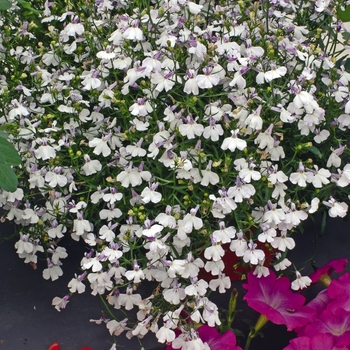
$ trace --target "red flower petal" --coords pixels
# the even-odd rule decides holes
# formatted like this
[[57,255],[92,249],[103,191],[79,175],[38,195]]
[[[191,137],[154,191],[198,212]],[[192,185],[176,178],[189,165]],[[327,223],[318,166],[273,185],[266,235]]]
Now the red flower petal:
[[60,350],[60,347],[58,343],[56,342],[52,344],[48,349],[49,350]]

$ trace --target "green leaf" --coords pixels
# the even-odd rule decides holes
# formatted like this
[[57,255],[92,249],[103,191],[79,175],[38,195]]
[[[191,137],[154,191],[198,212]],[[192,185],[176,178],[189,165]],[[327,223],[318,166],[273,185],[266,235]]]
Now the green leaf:
[[311,152],[319,158],[322,159],[323,157],[323,156],[319,149],[313,146],[309,147],[306,147],[305,149]]
[[5,132],[1,130],[0,131],[0,137],[1,137],[5,139],[9,138],[8,137],[8,134]]
[[0,137],[0,157],[1,155],[0,162],[0,166],[1,168],[3,164],[18,165],[21,163],[21,159],[13,145],[8,141],[2,137]]
[[[33,8],[31,3],[27,1],[23,0],[18,0],[18,2],[23,8],[27,9],[36,14],[40,14],[40,11],[37,10]],[[1,1],[3,0],[0,0]]]
[[0,153],[0,165],[1,163],[0,170],[0,188],[1,188],[9,192],[14,192],[17,188],[18,184],[18,180],[15,173],[11,167],[7,164],[2,162],[2,156]]
[[7,9],[11,8],[12,5],[10,1],[6,0],[0,0],[0,10],[9,10]]
[[338,18],[344,22],[350,22],[350,6],[346,6],[344,11],[338,10],[337,15],[338,13]]

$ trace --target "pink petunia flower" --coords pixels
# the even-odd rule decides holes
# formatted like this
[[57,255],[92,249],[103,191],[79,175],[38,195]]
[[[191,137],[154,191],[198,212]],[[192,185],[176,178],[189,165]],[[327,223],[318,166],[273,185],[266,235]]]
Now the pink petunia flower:
[[350,313],[342,308],[338,308],[332,311],[327,307],[311,324],[307,325],[304,332],[305,336],[313,337],[314,336],[323,333],[331,335],[334,339],[337,346],[346,346],[347,349],[350,344]]
[[288,346],[283,349],[286,350],[304,350],[308,349],[309,350],[344,350],[349,348],[335,345],[335,341],[333,337],[329,334],[318,334],[312,337],[303,336],[291,340]]
[[313,283],[320,281],[326,285],[327,287],[331,282],[330,275],[333,271],[338,272],[342,272],[349,261],[345,258],[341,259],[332,260],[325,265],[317,270],[309,276],[311,279]]
[[248,284],[244,284],[243,287],[248,291],[244,297],[250,307],[257,311],[275,324],[285,324],[288,330],[292,330],[297,327],[301,327],[315,318],[316,311],[304,305],[305,299],[302,295],[292,292],[290,288],[291,286],[289,279],[286,277],[277,278],[273,271],[271,270],[269,276],[257,278],[251,271],[248,275]]
[[327,306],[331,310],[335,310],[340,307],[348,312],[350,311],[350,273],[345,273],[336,280],[333,280],[330,284],[328,288],[328,293],[329,297],[334,300]]
[[198,328],[198,333],[203,342],[206,342],[209,346],[211,350],[242,350],[242,348],[236,345],[236,337],[234,333],[230,330],[226,331],[224,334],[220,334],[216,329],[216,328],[205,325]]

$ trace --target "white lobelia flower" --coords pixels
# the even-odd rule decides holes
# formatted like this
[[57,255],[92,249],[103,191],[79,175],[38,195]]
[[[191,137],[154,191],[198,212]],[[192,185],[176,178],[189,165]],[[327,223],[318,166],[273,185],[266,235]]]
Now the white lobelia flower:
[[299,222],[306,220],[308,217],[307,213],[305,211],[301,210],[297,210],[296,207],[295,203],[291,203],[290,206],[290,210],[285,213],[285,222],[288,224],[292,224],[293,226],[297,226],[301,223]]
[[137,26],[139,26],[139,22],[138,20],[134,20],[128,28],[122,33],[122,37],[127,40],[137,41],[141,41],[143,38],[143,34],[142,30]]
[[238,138],[239,130],[240,129],[235,129],[237,130],[231,130],[231,137],[225,138],[221,146],[221,149],[225,150],[229,149],[232,153],[233,152],[237,149],[242,150],[247,147],[247,145],[246,141]]
[[36,139],[36,142],[41,144],[34,152],[36,158],[39,159],[45,160],[56,157],[56,153],[55,149],[51,144],[50,146],[49,142],[52,143],[54,142],[54,139],[49,139],[44,137],[40,139]]
[[309,183],[313,181],[313,174],[310,172],[305,171],[305,169],[301,161],[299,164],[299,166],[297,172],[291,173],[290,176],[290,180],[293,184],[297,184],[301,187],[306,187],[307,183]]
[[102,190],[101,187],[102,186],[98,186],[96,191],[91,195],[91,202],[94,204],[96,204],[103,198],[104,194],[108,189],[109,188],[106,188]]
[[264,266],[265,258],[261,260],[260,259],[256,267],[253,272],[254,275],[257,275],[258,278],[263,277],[261,276],[267,277],[270,273],[270,269]]
[[34,245],[31,241],[30,235],[28,234],[24,234],[20,233],[20,240],[15,243],[16,252],[17,254],[30,253],[34,250]]
[[209,118],[210,125],[204,128],[203,135],[204,138],[207,139],[211,138],[211,141],[218,141],[220,136],[222,136],[224,133],[222,126],[220,124],[216,124],[216,120],[211,116]]
[[99,212],[99,216],[101,220],[105,220],[110,221],[115,218],[118,218],[122,216],[122,212],[119,208],[115,208],[115,204],[113,203],[114,204],[107,203],[107,208],[109,209],[103,209]]
[[111,242],[114,240],[115,236],[114,230],[118,225],[117,223],[113,224],[110,222],[109,221],[108,226],[104,225],[100,228],[99,233],[99,237],[107,242]]
[[172,284],[173,288],[168,289],[164,289],[162,293],[165,300],[169,302],[170,304],[177,305],[179,304],[181,300],[185,299],[186,297],[185,289],[181,287],[181,283],[180,285],[175,277]]
[[[61,37],[70,36],[75,37],[77,34],[78,36],[83,34],[85,30],[83,24],[81,23],[79,23],[79,19],[76,15],[75,17],[72,16],[71,22],[69,22],[61,32],[60,35]],[[67,40],[63,40],[66,41],[68,41],[68,37]]]
[[155,222],[157,222],[163,226],[165,227],[174,228],[176,227],[176,220],[174,216],[172,214],[173,208],[169,205],[167,205],[165,212],[166,213],[159,213],[155,219]]
[[105,193],[102,198],[104,201],[110,203],[108,204],[113,204],[117,201],[119,201],[122,199],[123,195],[122,193],[118,192],[118,191],[117,187],[110,187],[110,193]]
[[258,240],[263,243],[267,242],[270,243],[274,240],[274,237],[276,237],[276,231],[274,228],[270,228],[270,226],[265,224],[261,224],[260,227],[261,227],[263,232],[258,235]]
[[256,181],[260,179],[261,178],[261,174],[259,171],[255,170],[256,166],[253,162],[254,161],[250,161],[249,164],[250,165],[246,168],[241,169],[239,172],[239,176],[245,183],[249,183],[253,180]]
[[30,113],[26,107],[16,99],[15,99],[11,101],[11,103],[13,107],[8,113],[8,116],[10,120],[11,121],[15,120],[16,116],[24,117],[29,115]]
[[60,312],[62,310],[60,309],[65,309],[67,304],[68,304],[70,297],[70,295],[66,295],[66,296],[62,298],[56,297],[54,297],[52,301],[52,305],[55,306],[55,309]]
[[260,106],[252,113],[248,115],[244,122],[245,125],[252,130],[260,130],[262,129],[263,121],[260,115],[262,107],[262,105],[258,105]]
[[[326,140],[330,135],[330,132],[327,130],[321,130],[315,129],[314,131],[315,135],[314,138],[315,142],[319,144]],[[338,120],[338,122],[340,118],[339,116]]]
[[213,68],[214,67],[208,67],[208,66],[203,69],[203,74],[199,74],[196,76],[196,80],[199,87],[203,89],[207,89],[217,85],[220,81],[220,75],[216,73],[215,72]]
[[281,231],[280,236],[281,237],[275,237],[271,244],[272,247],[279,250],[280,251],[286,251],[286,249],[291,250],[295,247],[295,242],[293,238],[289,237],[287,237],[287,231]]
[[315,197],[316,198],[313,198],[310,205],[308,205],[308,211],[310,214],[314,213],[318,210],[320,201],[319,198]]
[[83,175],[89,176],[96,173],[102,169],[102,165],[99,160],[91,160],[89,156],[90,155],[85,154],[84,156],[85,164],[82,166],[81,171]]
[[195,15],[200,13],[200,12],[203,7],[203,5],[196,4],[196,3],[191,1],[187,1],[185,2],[188,7],[188,8],[190,12],[190,13],[195,14]]
[[248,199],[255,194],[256,191],[253,185],[249,184],[245,184],[240,178],[241,177],[237,177],[236,181],[236,185],[234,187],[230,187],[227,192],[227,196],[230,198],[233,198],[236,203],[240,203],[243,202],[243,199]]
[[196,217],[199,207],[199,205],[195,206],[197,207],[191,209],[190,212],[191,213],[186,214],[184,218],[183,218],[185,225],[185,229],[186,233],[188,233],[192,232],[193,228],[197,230],[201,229],[203,226],[203,222],[201,218]]
[[226,291],[226,289],[230,289],[231,287],[231,281],[229,277],[222,273],[219,273],[218,277],[219,278],[210,280],[209,284],[209,288],[213,291],[216,291],[217,288],[219,288],[219,293],[225,293]]
[[92,270],[92,272],[101,272],[103,267],[101,261],[105,261],[107,260],[107,256],[106,256],[101,253],[96,253],[96,256],[92,257],[92,253],[93,251],[92,250],[89,254],[82,259],[81,264],[82,269],[87,270],[91,268]]
[[[274,265],[275,270],[278,271],[287,269],[292,263],[286,258],[279,261],[275,264]],[[276,255],[277,260],[279,260],[281,258],[282,254],[278,252]]]
[[208,300],[207,300],[204,305],[202,314],[203,318],[207,323],[210,327],[214,327],[221,324],[218,307],[212,302]]
[[332,218],[339,217],[345,217],[347,213],[348,209],[348,205],[344,202],[339,202],[337,201],[331,196],[329,200],[326,202],[327,201],[323,201],[323,204],[330,208],[328,212],[330,217],[334,217]]
[[102,84],[102,82],[98,77],[100,73],[98,72],[100,71],[84,71],[80,78],[84,80],[82,80],[83,90],[85,90],[98,89]]
[[339,168],[341,165],[341,161],[340,155],[344,152],[345,146],[339,145],[340,146],[336,149],[331,148],[332,152],[327,161],[326,167],[329,168],[332,166]]
[[166,270],[168,276],[171,278],[176,278],[176,275],[180,275],[180,277],[185,269],[185,267],[184,267],[186,263],[185,260],[176,259],[172,260],[169,260],[161,259],[162,264],[167,267],[168,267],[167,272]]
[[217,199],[213,194],[209,195],[209,199],[213,200],[213,208],[212,212],[215,217],[223,218],[224,214],[228,214],[229,213],[237,208],[237,205],[233,199],[228,196],[228,193],[224,187],[222,189],[218,191],[221,197]]
[[48,232],[49,237],[54,239],[57,238],[62,238],[64,237],[64,233],[67,231],[67,227],[63,226],[63,224],[58,224],[57,220],[53,220],[51,223],[52,228],[48,229],[47,234]]
[[45,176],[45,181],[48,182],[48,185],[53,188],[57,186],[64,187],[68,182],[68,180],[66,176],[62,174],[63,169],[60,167],[56,167],[52,170],[54,171],[48,171]]
[[144,157],[146,154],[147,153],[145,149],[141,148],[143,142],[143,138],[141,138],[138,142],[133,145],[130,145],[126,146],[126,152],[132,156],[130,157]]
[[285,218],[285,214],[283,210],[284,209],[277,208],[277,204],[274,204],[269,200],[264,213],[263,214],[263,221],[267,223],[268,224],[277,225],[282,222]]
[[287,68],[283,66],[279,67],[274,67],[276,68],[269,70],[271,71],[266,71],[264,74],[265,81],[268,82],[269,82],[275,79],[279,78],[283,76],[287,73]]
[[291,283],[291,287],[293,290],[297,290],[307,288],[312,282],[312,280],[307,276],[302,276],[300,272],[299,271],[295,271],[296,275],[296,279]]
[[186,287],[185,286],[185,291],[186,295],[193,296],[203,296],[206,294],[208,286],[208,284],[205,280],[201,279],[199,281],[197,277],[193,277],[195,278],[190,278],[191,282],[191,284]]
[[200,269],[204,267],[204,263],[202,259],[198,258],[194,259],[192,252],[189,252],[185,260],[184,271],[181,273],[181,277],[186,278],[193,277],[191,278],[197,277]]
[[228,84],[231,86],[236,87],[239,89],[245,89],[246,85],[246,81],[243,77],[243,73],[247,70],[245,69],[241,69],[243,70],[237,71],[235,72],[232,81]]
[[90,287],[92,291],[91,294],[94,295],[100,294],[101,295],[105,293],[107,289],[107,291],[112,290],[113,286],[113,284],[107,272],[104,272],[100,271],[96,273],[89,273],[87,279],[88,279],[90,283]]
[[197,121],[200,117],[196,117],[194,120],[191,114],[189,114],[185,119],[185,123],[180,125],[179,127],[179,131],[181,135],[185,136],[189,139],[193,139],[197,136],[201,136],[204,130],[204,128],[202,124],[198,124]]
[[58,265],[60,264],[60,260],[58,259],[63,259],[67,257],[68,255],[65,248],[63,247],[58,247],[54,248],[53,244],[47,251],[52,254],[51,260],[53,264]]
[[111,154],[111,150],[107,143],[110,138],[113,135],[110,133],[101,138],[101,139],[96,137],[89,141],[89,147],[90,147],[94,148],[93,153],[97,155],[100,155],[102,152],[103,157],[106,157]]
[[312,95],[308,92],[307,91],[303,91],[300,86],[294,85],[291,88],[291,92],[295,94],[295,96],[293,100],[294,103],[297,108],[303,108],[308,109],[308,107],[310,107],[314,101],[314,99]]
[[116,180],[120,182],[123,187],[129,187],[130,185],[133,187],[137,186],[142,184],[142,179],[141,174],[138,170],[138,169],[133,167],[133,163],[129,161],[129,165],[125,168],[125,170],[121,172],[117,175]]
[[107,257],[108,261],[112,263],[113,264],[117,262],[121,258],[123,254],[123,252],[119,250],[119,249],[121,245],[120,243],[116,243],[112,241],[112,242],[109,243],[109,246],[106,246],[101,253]]
[[[211,171],[212,164],[212,160],[210,160],[205,170],[202,171],[202,177],[200,181],[200,184],[203,186],[208,186],[209,184],[214,185],[216,185],[220,180],[219,176],[215,173]],[[197,182],[199,181],[195,181],[195,183]]]
[[235,238],[236,232],[235,228],[232,226],[226,228],[225,225],[224,221],[220,221],[219,224],[220,230],[215,230],[212,234],[215,240],[224,244],[226,243],[230,243],[233,238]]
[[133,281],[134,284],[142,282],[140,281],[146,278],[143,272],[138,264],[136,260],[134,260],[134,268],[133,270],[129,270],[125,272],[125,277],[130,281],[134,280]]
[[237,239],[231,241],[230,248],[231,251],[236,253],[235,254],[239,257],[245,256],[244,255],[245,253],[248,248],[248,246],[247,242],[244,238],[243,236],[243,232],[241,230],[235,235],[237,235]]
[[171,320],[167,320],[164,325],[156,332],[156,336],[158,340],[158,342],[163,343],[170,343],[174,340],[176,336],[175,332],[171,329],[170,328]]
[[150,316],[148,317],[142,321],[137,323],[137,325],[131,330],[127,332],[126,336],[129,340],[132,336],[135,336],[141,339],[147,334],[150,329],[150,321],[152,320],[153,316]]
[[86,232],[91,232],[92,228],[90,223],[89,221],[84,219],[83,214],[83,212],[78,212],[77,215],[77,220],[76,218],[73,222],[73,234],[74,232],[76,236],[80,236],[84,234]]
[[53,281],[57,280],[59,277],[63,275],[63,272],[60,266],[58,265],[54,265],[49,258],[48,260],[47,258],[47,266],[49,266],[45,269],[44,269],[42,274],[44,279],[46,279],[46,280],[50,279]]
[[72,293],[78,292],[78,294],[85,292],[86,287],[82,281],[86,277],[86,273],[84,272],[82,275],[78,276],[75,273],[75,278],[71,279],[71,280],[68,284],[69,291]]
[[129,111],[130,111],[132,115],[136,116],[140,116],[142,117],[146,116],[152,112],[153,110],[152,106],[150,104],[147,100],[146,98],[138,98],[135,102],[134,104],[129,107]]
[[266,132],[260,132],[253,142],[256,144],[258,144],[258,148],[262,149],[269,148],[273,148],[274,144],[274,140],[272,136],[271,136],[274,125],[275,124],[271,124],[265,131]]
[[148,219],[147,218],[144,222],[144,227],[145,227],[142,231],[142,235],[149,238],[153,238],[157,236],[163,229],[164,227],[163,225],[155,224]]
[[127,288],[126,294],[122,294],[122,292],[119,296],[119,303],[120,305],[125,307],[126,310],[131,310],[134,306],[134,305],[138,306],[141,303],[142,299],[140,294],[132,294],[133,290],[132,288],[128,287]]
[[157,188],[159,184],[157,183],[153,183],[149,186],[151,187],[145,187],[141,193],[141,196],[142,202],[147,203],[151,202],[154,203],[158,203],[160,202],[162,198],[162,194],[161,193],[156,191]]
[[[175,80],[173,79],[174,73],[174,72],[168,70],[164,70],[166,71],[152,73],[151,76],[151,83],[155,85],[156,85],[155,91],[162,92],[163,90],[168,91],[172,89],[175,84]],[[178,82],[182,78],[178,77],[177,77]]]
[[110,335],[118,336],[124,331],[129,329],[127,326],[128,319],[125,319],[119,322],[115,320],[110,320],[112,321],[107,322],[106,326],[110,333]]
[[113,266],[111,267],[110,268],[108,272],[109,276],[112,277],[116,279],[122,279],[122,276],[124,276],[127,269],[121,266],[120,265],[118,260],[117,259],[114,263],[113,261]]
[[282,146],[279,146],[280,142],[274,135],[273,140],[274,138],[274,143],[272,148],[266,148],[266,153],[267,151],[270,155],[270,159],[274,161],[277,161],[281,159],[285,158],[285,154]]
[[223,261],[221,260],[217,261],[210,261],[206,262],[205,267],[204,265],[205,271],[210,272],[213,276],[217,276],[218,275],[224,270],[225,266]]
[[277,182],[282,183],[286,182],[288,180],[288,176],[282,171],[278,171],[278,165],[276,164],[277,165],[273,165],[269,168],[269,172],[268,181],[275,185]]
[[257,265],[259,261],[260,261],[264,260],[265,256],[265,253],[260,249],[256,249],[257,245],[251,239],[250,242],[248,244],[248,248],[244,253],[243,258],[244,262],[248,263],[248,262],[252,264],[253,265]]
[[212,246],[206,248],[204,252],[204,257],[208,260],[219,261],[224,256],[225,252],[220,243],[217,242],[213,235],[210,236],[211,240]]
[[186,71],[186,81],[184,87],[184,92],[187,94],[199,95],[199,89],[198,84],[196,79],[197,73],[198,72],[192,69],[190,69]]

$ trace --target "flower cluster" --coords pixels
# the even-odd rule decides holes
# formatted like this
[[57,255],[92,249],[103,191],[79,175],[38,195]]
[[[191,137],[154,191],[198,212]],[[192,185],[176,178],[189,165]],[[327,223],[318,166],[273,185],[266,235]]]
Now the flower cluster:
[[[63,274],[62,263],[68,252],[59,244],[69,237],[89,247],[81,261],[81,273],[69,281],[69,295],[52,300],[58,311],[65,307],[74,293],[83,293],[89,284],[93,295],[100,295],[108,309],[137,310],[137,322],[126,319],[104,319],[111,336],[126,332],[128,337],[142,337],[151,330],[161,343],[174,342],[176,329],[183,328],[188,343],[198,338],[193,322],[215,327],[221,324],[218,306],[208,297],[211,291],[227,292],[231,286],[229,272],[252,271],[258,277],[270,275],[269,265],[280,271],[291,265],[285,254],[296,246],[291,233],[315,212],[325,212],[331,217],[345,217],[348,212],[350,116],[349,74],[343,66],[339,36],[345,29],[337,16],[344,6],[343,0],[311,2],[307,0],[254,2],[246,1],[210,1],[167,0],[44,2],[33,0],[34,13],[15,3],[0,19],[0,58],[3,69],[0,78],[0,124],[21,156],[22,166],[15,168],[19,183],[17,191],[0,191],[0,203],[8,219],[19,225],[19,239],[15,247],[20,258],[35,266],[39,256],[45,256],[48,265],[43,271],[43,278],[54,280]],[[297,271],[293,289],[303,288],[311,282]],[[145,282],[153,287],[152,293],[145,295],[139,286]],[[235,265],[225,266],[225,259],[231,253],[237,258]],[[207,281],[200,277],[203,272],[210,274]]]

